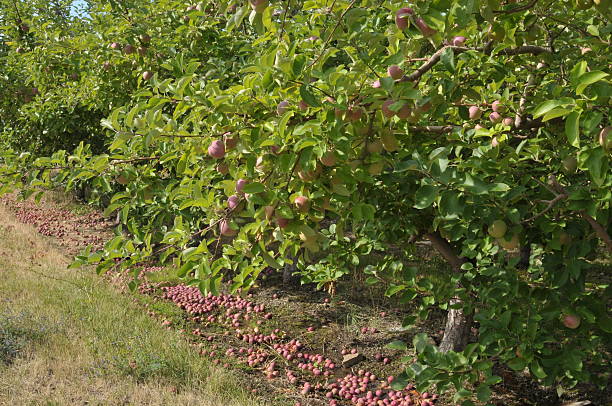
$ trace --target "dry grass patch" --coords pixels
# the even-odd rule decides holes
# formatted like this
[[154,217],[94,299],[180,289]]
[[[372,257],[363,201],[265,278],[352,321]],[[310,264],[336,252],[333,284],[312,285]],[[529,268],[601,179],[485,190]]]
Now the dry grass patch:
[[0,206],[0,342],[0,405],[68,405],[79,404],[102,405],[256,405],[238,378],[231,373],[211,365],[196,354],[177,332],[164,329],[154,320],[145,315],[127,296],[118,293],[89,271],[65,269],[69,260],[31,227],[17,222],[5,208]]

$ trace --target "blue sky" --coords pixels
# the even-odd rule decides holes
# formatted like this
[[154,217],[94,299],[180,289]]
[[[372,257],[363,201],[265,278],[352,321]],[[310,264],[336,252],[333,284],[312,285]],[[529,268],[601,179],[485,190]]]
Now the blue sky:
[[86,4],[87,3],[83,0],[74,0],[72,4],[72,14],[74,15],[78,15],[79,12]]

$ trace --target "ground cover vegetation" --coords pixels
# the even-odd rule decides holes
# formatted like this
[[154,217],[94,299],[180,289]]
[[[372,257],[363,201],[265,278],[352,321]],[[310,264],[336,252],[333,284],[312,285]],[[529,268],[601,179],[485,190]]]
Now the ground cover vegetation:
[[[413,346],[417,354],[391,384],[400,389],[413,382],[421,392],[433,384],[441,394],[452,387],[456,403],[486,402],[501,377],[493,372],[497,364],[528,373],[545,385],[557,387],[559,393],[582,382],[606,385],[610,329],[608,279],[597,271],[609,264],[611,250],[610,86],[610,1],[437,1],[412,3],[392,1],[211,1],[190,5],[170,0],[153,3],[91,1],[82,18],[29,1],[2,1],[2,97],[0,113],[3,146],[0,191],[21,190],[24,198],[56,185],[82,190],[88,201],[104,206],[107,216],[117,212],[116,234],[99,250],[85,249],[72,265],[95,265],[99,271],[133,269],[132,289],[138,287],[138,268],[152,261],[168,267],[187,285],[217,295],[229,280],[229,293],[246,292],[267,269],[283,270],[332,293],[340,278],[362,272],[366,284],[383,286],[384,295],[418,306],[404,321],[405,328],[427,319],[435,308],[447,311],[446,327],[439,346],[423,334],[415,335],[412,343],[394,343],[397,348]],[[438,274],[420,272],[419,264],[407,260],[424,240],[448,263]]]

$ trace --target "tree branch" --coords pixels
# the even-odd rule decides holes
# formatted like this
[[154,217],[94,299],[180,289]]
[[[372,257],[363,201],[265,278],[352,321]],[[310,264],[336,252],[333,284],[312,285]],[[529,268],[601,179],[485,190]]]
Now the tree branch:
[[445,239],[436,231],[432,233],[428,233],[424,235],[432,244],[432,245],[446,260],[450,264],[454,272],[459,272],[463,263],[467,262],[467,259],[457,256],[449,242]]
[[331,39],[336,30],[340,24],[342,20],[348,11],[353,7],[357,0],[353,0],[348,6],[342,13],[333,28],[329,35],[327,37],[323,45],[321,52],[314,61],[309,64],[308,68],[310,68],[316,64],[322,56],[327,45]]
[[558,202],[567,198],[569,196],[568,195],[564,193],[558,195],[553,199],[549,201],[544,201],[548,203],[548,204],[546,208],[540,212],[536,214],[530,218],[522,221],[522,223],[527,223],[536,219],[552,209]]
[[[448,45],[441,48],[437,51],[420,67],[414,72],[409,75],[405,75],[400,81],[416,81],[425,73],[433,68],[439,61],[446,49],[452,49],[456,54],[466,52],[471,50],[485,53],[489,55],[492,51],[491,47],[487,46],[479,48],[471,48]],[[549,53],[553,51],[550,48],[531,45],[525,45],[514,48],[500,50],[498,54],[505,55],[531,54],[538,55],[544,53]]]
[[527,97],[529,88],[535,84],[535,74],[531,73],[528,76],[526,85],[523,91],[523,93],[519,102],[519,106],[515,117],[514,126],[519,129],[523,124],[523,116],[526,105]]
[[612,239],[602,225],[598,223],[595,219],[585,212],[581,210],[580,214],[591,226],[600,239],[602,239],[606,245],[609,252],[612,252]]

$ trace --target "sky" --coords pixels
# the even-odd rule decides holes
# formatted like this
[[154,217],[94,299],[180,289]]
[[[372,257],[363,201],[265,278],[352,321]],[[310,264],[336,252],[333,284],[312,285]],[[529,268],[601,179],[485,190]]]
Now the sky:
[[71,14],[75,16],[77,16],[80,14],[81,10],[86,4],[87,3],[83,0],[74,0],[72,4]]

